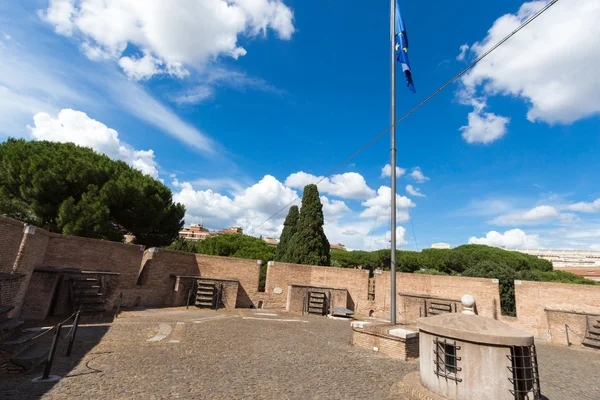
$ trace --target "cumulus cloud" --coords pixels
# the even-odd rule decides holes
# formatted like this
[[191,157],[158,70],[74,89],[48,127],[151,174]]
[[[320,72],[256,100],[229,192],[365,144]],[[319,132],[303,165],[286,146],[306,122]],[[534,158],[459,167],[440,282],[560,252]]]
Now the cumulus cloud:
[[320,196],[323,207],[323,211],[325,218],[337,218],[343,214],[351,212],[350,208],[346,204],[344,201],[338,200],[333,199],[332,201],[325,196]]
[[158,174],[158,165],[155,160],[153,150],[137,150],[120,140],[117,131],[108,127],[102,123],[89,117],[83,112],[70,109],[62,109],[55,118],[46,113],[38,113],[33,117],[34,125],[29,127],[31,136],[34,140],[44,140],[56,142],[70,142],[80,146],[89,147],[114,159],[122,160],[144,173],[156,178]]
[[514,212],[499,216],[491,221],[490,223],[503,226],[510,225],[516,225],[525,224],[532,225],[546,223],[552,220],[559,219],[561,215],[557,208],[546,205],[542,205],[526,211]]
[[[384,235],[377,235],[369,239],[369,247],[371,250],[384,249],[391,249],[391,231],[387,231]],[[396,248],[400,248],[408,244],[405,238],[406,231],[404,227],[398,226],[396,229]]]
[[[342,174],[334,175],[330,178],[325,178],[317,185],[320,192],[347,199],[358,199],[360,200],[369,198],[375,195],[375,191],[368,186],[363,176],[354,172],[350,172]],[[286,180],[284,184],[292,188],[302,189],[309,184],[313,184],[323,178],[322,176],[316,176],[301,171],[290,175]]]
[[422,183],[430,180],[430,178],[426,176],[425,176],[420,167],[416,167],[412,168],[412,170],[409,176],[419,183]]
[[477,143],[488,144],[500,138],[506,134],[507,130],[507,126],[510,121],[510,118],[497,115],[493,113],[483,111],[483,108],[476,108],[468,114],[468,125],[461,127],[462,136],[467,143]]
[[595,213],[600,211],[600,199],[596,199],[595,201],[591,202],[581,202],[569,205],[567,208],[570,210],[579,212],[588,213]]
[[[464,97],[464,89],[470,98],[484,104],[487,97],[493,95],[504,95],[523,99],[528,106],[527,118],[531,121],[541,121],[551,124],[561,123],[566,124],[600,113],[600,82],[597,78],[597,67],[600,63],[600,11],[600,1],[572,0],[567,2],[558,2],[537,19],[484,59],[461,79],[463,88],[459,92],[459,99]],[[483,40],[470,46],[470,52],[476,57],[482,54],[527,19],[546,5],[548,1],[531,1],[523,4],[516,14],[507,14],[497,19]],[[464,138],[470,143],[488,143],[505,135],[508,119],[475,107],[475,111],[469,114],[469,125],[462,128]]]
[[[387,164],[382,168],[381,173],[381,177],[391,177],[391,164]],[[396,174],[397,178],[398,178],[405,174],[406,170],[407,169],[401,168],[396,166]]]
[[[200,68],[221,57],[237,58],[246,54],[246,49],[239,45],[239,37],[252,38],[261,35],[266,35],[268,30],[275,32],[280,39],[287,40],[294,34],[293,13],[281,0],[191,0],[152,1],[124,0],[99,1],[94,0],[50,0],[48,8],[42,13],[45,20],[53,26],[56,32],[63,35],[76,37],[82,43],[82,51],[92,59],[107,58],[116,60],[132,78],[145,79],[157,73],[180,76],[187,73],[185,67]],[[146,54],[143,58],[133,58],[123,55],[124,51],[131,48],[137,49]]]
[[[376,196],[361,203],[366,208],[360,215],[361,218],[376,218],[382,222],[383,224],[391,213],[391,188],[387,186],[381,186],[377,192],[377,196]],[[409,220],[408,208],[415,207],[415,205],[410,198],[396,194],[397,216],[397,222],[404,222]]]
[[287,209],[283,211],[265,224],[258,228],[261,223],[298,197],[297,193],[277,180],[274,176],[266,175],[258,182],[235,195],[229,196],[217,193],[210,189],[204,190],[196,190],[190,182],[178,183],[179,191],[174,193],[174,201],[180,202],[186,206],[186,224],[203,222],[206,226],[215,229],[219,229],[232,225],[240,225],[245,231],[270,236],[280,236],[283,220],[287,213]]
[[421,190],[417,188],[416,188],[409,184],[410,185],[406,185],[406,188],[405,188],[407,192],[408,193],[413,196],[420,197],[427,197],[419,191]]
[[523,248],[532,249],[539,248],[538,235],[530,235],[519,229],[514,229],[503,232],[502,234],[496,231],[491,231],[487,233],[485,237],[478,238],[472,236],[469,240],[469,244],[482,244],[497,247],[502,247],[510,249]]

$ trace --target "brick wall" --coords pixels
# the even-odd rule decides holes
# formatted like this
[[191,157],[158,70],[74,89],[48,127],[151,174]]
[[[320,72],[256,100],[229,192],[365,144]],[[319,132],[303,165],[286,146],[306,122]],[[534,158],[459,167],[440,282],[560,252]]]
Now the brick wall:
[[352,344],[359,347],[372,351],[385,356],[405,361],[414,360],[419,357],[419,335],[412,338],[404,339],[393,337],[393,336],[369,332],[359,328],[353,328],[352,337]]
[[23,234],[24,224],[18,221],[2,216],[0,216],[0,273],[10,273],[14,264],[21,242]]
[[[23,281],[26,277],[20,274],[10,274],[0,273],[0,306],[18,306],[15,302],[18,296]],[[0,318],[4,317],[8,317],[8,315],[3,315],[5,316],[0,316]]]
[[72,236],[49,233],[50,239],[42,265],[62,269],[74,269],[90,271],[116,272],[121,274],[120,283],[125,288],[135,287],[143,255],[143,246]]
[[233,279],[239,281],[239,287],[237,301],[237,308],[248,308],[252,306],[257,307],[258,290],[260,267],[256,260],[240,259],[229,257],[221,257],[196,254],[196,259],[197,267],[202,277],[210,278]]
[[24,300],[24,303],[21,316],[26,319],[43,319],[48,316],[50,309],[52,297],[56,290],[59,282],[60,274],[56,272],[34,272],[29,283]]
[[[546,308],[559,309],[594,314],[600,314],[600,286],[577,285],[545,282],[515,281],[515,292],[517,317],[513,319],[502,318],[502,320],[516,327],[530,332],[538,338],[547,340],[551,339]],[[558,342],[567,343],[562,339],[557,339]]]
[[[413,296],[422,296],[422,298],[438,298],[458,300],[465,294],[470,294],[475,297],[477,310],[479,315],[496,318],[500,313],[499,284],[490,279],[403,273],[396,273],[397,309],[397,320],[407,323],[412,323],[419,314],[419,307],[422,307],[422,300],[415,300]],[[366,302],[364,307],[358,309],[359,313],[366,315],[373,309],[376,317],[389,317],[391,292],[390,285],[390,272],[385,272],[380,275],[375,275],[375,300]]]
[[347,307],[348,299],[348,293],[346,289],[340,289],[299,285],[289,285],[287,291],[287,296],[286,311],[299,313],[303,311],[308,298],[308,291],[324,292],[328,298],[331,294],[330,307]]
[[[546,310],[550,340],[554,343],[564,345],[569,345],[581,346],[585,336],[586,330],[586,315],[584,314],[573,312],[554,310]],[[568,332],[568,343],[567,340],[567,330]],[[600,319],[600,316],[594,317]]]
[[[350,269],[302,265],[276,262],[267,268],[267,273],[265,289],[265,294],[269,296],[264,308],[285,308],[286,304],[286,299],[287,287],[292,284],[308,285],[315,286],[326,286],[339,289],[347,289],[348,293],[348,299],[347,304],[348,308],[355,310],[360,307],[362,303],[367,303],[368,293],[369,270],[364,270]],[[282,288],[282,294],[277,294],[274,292],[275,288]]]

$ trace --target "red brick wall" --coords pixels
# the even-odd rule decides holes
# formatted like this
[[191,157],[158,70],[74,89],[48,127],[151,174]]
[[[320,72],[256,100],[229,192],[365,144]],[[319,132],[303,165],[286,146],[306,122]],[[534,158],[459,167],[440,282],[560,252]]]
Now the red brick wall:
[[[476,301],[477,310],[479,315],[495,318],[500,314],[499,285],[490,279],[403,273],[396,273],[397,309],[397,320],[407,323],[412,323],[419,312],[417,307],[422,307],[421,303],[410,297],[400,295],[407,294],[458,300],[465,294],[472,294]],[[374,301],[365,303],[365,307],[359,309],[359,313],[367,315],[370,310],[374,310],[376,317],[389,317],[391,292],[390,285],[390,272],[385,272],[380,275],[375,275],[375,285],[376,289]]]
[[[292,284],[300,284],[316,286],[325,286],[335,288],[348,290],[348,307],[354,310],[358,309],[363,303],[367,303],[369,272],[368,270],[349,269],[329,267],[311,266],[276,262],[267,268],[267,275],[265,289],[265,293],[269,298],[265,305],[265,308],[285,308],[286,304],[286,299],[287,287]],[[273,291],[277,286],[283,290],[282,294],[275,294]]]
[[229,257],[221,257],[196,254],[196,260],[198,268],[202,277],[228,279],[234,279],[239,281],[240,287],[238,292],[237,305],[238,308],[244,308],[252,306],[257,307],[257,299],[260,269],[257,260],[240,259]]
[[544,308],[559,309],[570,311],[586,312],[593,314],[600,314],[600,286],[591,286],[544,282],[516,281],[515,290],[517,319],[501,319],[516,327],[530,332],[539,338],[550,339],[548,318]]
[[0,273],[10,273],[17,255],[23,234],[24,224],[18,221],[2,216],[0,216]]
[[[22,275],[12,274],[0,274],[0,305],[7,306],[17,306],[18,304],[14,302],[18,298],[19,291],[22,285],[22,282],[26,277]],[[2,317],[6,318],[10,315],[6,315],[0,316],[0,320]]]
[[34,272],[29,283],[24,300],[21,316],[26,319],[43,319],[47,317],[50,310],[52,296],[56,289],[60,278],[60,274],[56,272]]
[[405,361],[414,360],[419,357],[419,336],[407,339],[392,338],[386,335],[382,335],[365,331],[365,330],[357,328],[353,328],[352,337],[352,344],[354,345],[391,358],[399,359]]

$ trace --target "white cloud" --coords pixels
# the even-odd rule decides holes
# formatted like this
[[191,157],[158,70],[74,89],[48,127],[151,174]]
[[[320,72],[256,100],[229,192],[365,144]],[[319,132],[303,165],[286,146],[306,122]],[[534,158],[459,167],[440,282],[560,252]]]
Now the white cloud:
[[410,185],[406,185],[406,190],[410,195],[418,197],[427,197],[419,191],[421,190],[417,188],[415,188],[409,184]]
[[[386,249],[391,249],[391,231],[387,231],[384,235],[379,235],[373,236],[372,240],[368,239],[370,241],[369,246],[371,250]],[[396,249],[400,248],[408,244],[405,238],[406,231],[404,227],[400,226],[396,226]]]
[[125,72],[129,78],[136,80],[142,80],[147,79],[158,73],[160,70],[160,61],[147,53],[141,58],[131,57],[121,57],[118,63]]
[[[29,30],[25,33],[15,28],[14,39],[8,46],[0,46],[0,136],[10,136],[21,137],[27,134],[25,127],[31,120],[32,116],[39,112],[54,114],[65,108],[110,111],[114,107],[126,112],[176,138],[194,149],[210,154],[214,153],[217,146],[211,139],[194,127],[183,121],[171,110],[155,99],[142,87],[136,83],[127,79],[112,67],[87,61],[82,56],[71,59],[54,56],[67,51],[64,44],[59,41],[33,34]],[[19,23],[31,17],[27,15],[15,20],[15,26],[22,26]],[[21,42],[28,42],[28,47],[20,46]]]
[[[383,224],[387,218],[388,220],[391,213],[391,188],[387,186],[381,186],[377,192],[377,196],[362,202],[362,205],[367,208],[360,214],[360,218],[375,218]],[[404,222],[409,220],[408,208],[415,207],[415,205],[410,198],[396,194],[397,222]]]
[[[167,1],[113,0],[108,1],[88,0],[51,0],[43,15],[59,34],[76,37],[81,41],[85,54],[94,54],[94,60],[101,54],[119,61],[127,48],[136,48],[156,59],[152,72],[176,75],[184,73],[186,65],[199,69],[221,57],[237,58],[246,54],[246,50],[238,44],[239,37],[244,36],[248,38],[266,34],[269,29],[275,32],[280,39],[289,40],[295,31],[292,11],[280,0],[175,0]],[[145,74],[133,74],[132,77],[149,78],[150,68],[145,68]],[[130,72],[133,66],[126,61],[124,68]]]
[[546,223],[552,220],[560,219],[561,215],[559,211],[554,206],[542,205],[526,211],[514,212],[502,215],[490,221],[490,223],[503,226],[510,225],[516,225],[525,224],[532,225]]
[[[330,178],[325,178],[317,185],[320,192],[347,199],[366,199],[375,195],[375,191],[368,186],[363,176],[354,172],[350,172],[342,174],[334,175]],[[323,177],[318,177],[301,171],[291,174],[286,180],[284,184],[292,188],[302,189],[309,184],[313,184],[322,179]]]
[[491,231],[487,233],[485,237],[478,238],[472,236],[469,240],[469,244],[482,244],[497,247],[502,247],[510,249],[521,248],[525,248],[532,249],[539,248],[538,235],[530,235],[519,229],[514,229],[503,232],[503,234],[496,231]]
[[507,126],[510,121],[510,118],[497,115],[493,113],[483,111],[483,109],[474,108],[476,109],[468,114],[468,125],[460,128],[462,136],[467,143],[479,143],[488,144],[500,138],[506,134],[507,130]]
[[334,200],[336,199],[331,200],[324,196],[320,196],[323,207],[323,211],[325,218],[335,219],[342,215],[342,214],[351,212],[350,208],[346,204],[346,203],[340,200]]
[[413,179],[419,183],[422,183],[430,180],[430,178],[424,175],[420,167],[416,167],[412,168],[410,175]]
[[233,225],[241,226],[246,232],[255,235],[261,234],[269,236],[279,236],[282,228],[283,221],[287,213],[287,208],[262,226],[258,227],[261,223],[298,197],[295,191],[284,185],[272,176],[266,175],[258,182],[235,195],[229,196],[217,193],[210,189],[204,190],[195,190],[191,182],[178,183],[180,191],[174,193],[174,201],[180,202],[186,206],[186,224],[203,222],[208,227],[214,229],[220,229]]
[[37,113],[34,117],[34,126],[30,128],[31,137],[36,140],[44,140],[56,142],[70,142],[80,146],[89,147],[114,159],[122,160],[144,173],[156,178],[158,174],[158,165],[155,160],[153,150],[137,150],[119,139],[117,131],[108,127],[100,122],[89,117],[86,113],[69,109],[62,109],[55,118],[46,113]]
[[579,212],[588,213],[595,213],[600,211],[600,199],[596,199],[595,201],[591,202],[581,202],[569,205],[567,208],[570,210]]
[[468,44],[464,44],[460,46],[460,54],[455,58],[459,61],[464,61],[466,57],[466,54],[469,49],[470,46]]
[[273,94],[279,96],[283,96],[286,92],[270,84],[263,79],[258,77],[252,77],[243,72],[218,67],[214,67],[209,70],[201,74],[198,80],[203,83],[189,88],[173,97],[174,101],[180,104],[196,104],[213,98],[217,87],[224,87],[233,88],[239,91],[254,90]]
[[[391,177],[391,164],[387,164],[382,168],[381,173],[381,177]],[[398,178],[405,174],[406,170],[406,169],[396,166],[396,177]]]
[[[478,91],[485,97],[499,94],[523,99],[529,107],[527,118],[531,121],[542,121],[550,124],[561,123],[566,124],[600,113],[600,82],[597,78],[597,70],[600,63],[600,17],[600,1],[571,0],[559,2],[484,59],[462,78],[463,86],[473,94]],[[481,55],[502,38],[547,4],[547,1],[531,1],[523,4],[516,14],[507,14],[497,19],[482,41],[474,43],[470,49],[475,57]],[[474,115],[473,120],[493,122],[495,127],[485,137],[490,138],[502,132],[503,116]],[[473,138],[477,135],[467,135]]]

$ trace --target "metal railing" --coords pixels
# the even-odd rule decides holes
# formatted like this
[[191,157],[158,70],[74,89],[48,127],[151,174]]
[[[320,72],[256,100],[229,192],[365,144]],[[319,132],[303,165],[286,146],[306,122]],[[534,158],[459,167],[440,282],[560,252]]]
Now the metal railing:
[[[77,311],[63,321],[55,325],[29,340],[32,341],[37,339],[51,332],[55,332],[51,343],[49,352],[45,363],[43,375],[39,380],[43,381],[49,379],[52,366],[59,340],[61,339],[65,340],[69,340],[65,356],[70,357],[71,355],[81,315],[81,311]],[[61,331],[64,325],[74,317],[74,320],[70,330],[65,336],[61,336]]]

